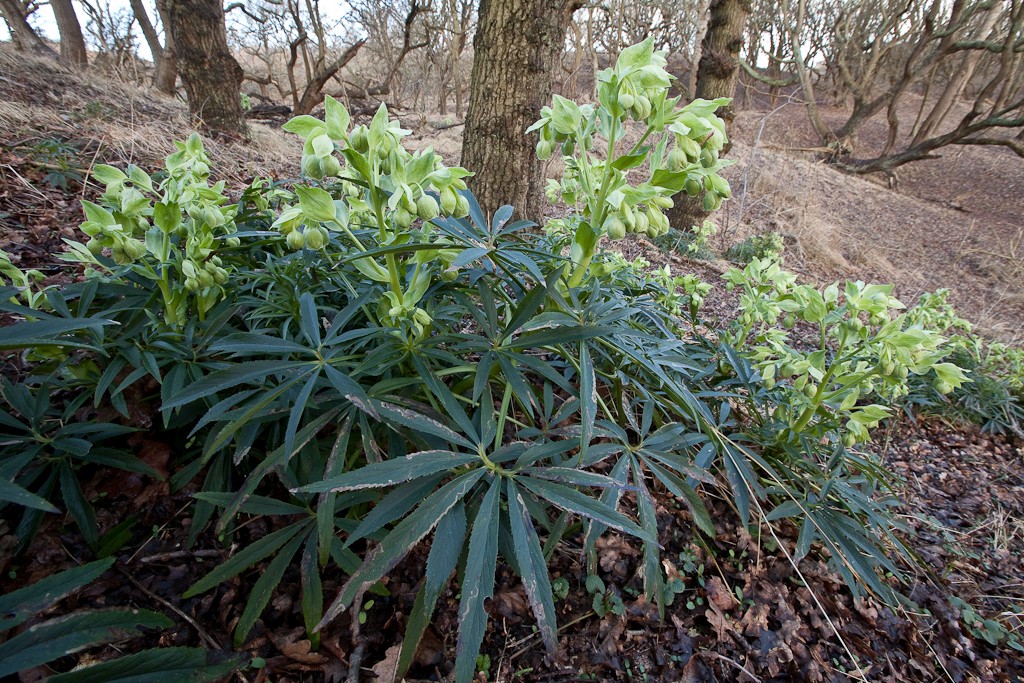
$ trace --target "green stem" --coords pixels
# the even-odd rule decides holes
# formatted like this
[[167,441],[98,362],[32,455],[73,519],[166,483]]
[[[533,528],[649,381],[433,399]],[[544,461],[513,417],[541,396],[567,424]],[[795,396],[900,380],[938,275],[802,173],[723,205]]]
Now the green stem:
[[[611,129],[609,133],[608,145],[604,168],[604,173],[596,204],[595,211],[591,211],[590,230],[597,231],[603,223],[607,213],[606,200],[611,188],[611,182],[615,172],[612,167],[619,129],[619,119],[615,116],[611,121]],[[578,262],[572,264],[573,270],[568,282],[568,287],[576,287],[581,283],[592,260],[596,250],[596,243],[584,251]]]
[[653,127],[649,126],[645,132],[642,136],[629,152],[627,156],[632,155],[637,153],[640,148],[653,131]]
[[[815,394],[811,399],[811,403],[801,414],[797,421],[792,427],[793,433],[799,433],[806,427],[822,402],[825,392],[831,381],[839,365],[839,361],[835,361],[829,367],[822,379]],[[842,354],[844,344],[840,344],[836,354],[837,360]],[[822,333],[824,336],[824,328],[822,327]]]
[[[385,257],[390,280],[390,285],[391,289],[401,302],[403,296],[403,292],[401,284],[401,280],[396,259],[394,254],[387,254]],[[371,186],[371,193],[373,197],[374,210],[379,229],[380,239],[382,243],[386,241],[387,237],[387,233],[386,224],[383,213],[383,207],[375,186]]]

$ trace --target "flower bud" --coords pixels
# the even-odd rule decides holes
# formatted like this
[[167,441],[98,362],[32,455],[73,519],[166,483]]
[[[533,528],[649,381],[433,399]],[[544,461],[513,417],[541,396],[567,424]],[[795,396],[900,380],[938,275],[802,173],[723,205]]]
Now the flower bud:
[[684,189],[688,196],[694,197],[698,195],[702,189],[701,184],[697,179],[690,177],[684,182]]
[[667,168],[672,171],[677,172],[681,170],[688,162],[686,155],[679,147],[674,147],[669,153],[666,160]]
[[92,254],[97,255],[101,253],[103,249],[103,245],[100,241],[95,238],[90,238],[86,244],[86,247]]
[[553,143],[543,139],[537,142],[536,151],[537,158],[543,161],[549,160],[553,152]]
[[459,272],[457,268],[450,266],[442,271],[440,277],[445,282],[452,282],[457,279]]
[[713,189],[714,192],[724,199],[728,199],[731,195],[731,189],[727,180],[726,180],[717,174],[711,177]]
[[469,203],[465,196],[461,194],[457,196],[457,206],[454,215],[458,218],[463,218],[469,214]]
[[305,243],[305,240],[302,233],[298,230],[291,230],[286,237],[286,243],[289,249],[296,251],[302,249]]
[[456,193],[451,187],[446,187],[440,192],[441,206],[442,211],[447,215],[451,215],[456,211],[458,195]]
[[416,201],[416,212],[418,216],[424,220],[430,220],[437,217],[440,212],[438,202],[430,195],[424,194]]
[[636,211],[634,215],[635,227],[635,231],[639,234],[643,234],[647,232],[650,225],[647,215],[640,211]]
[[303,155],[301,165],[302,173],[314,179],[321,179],[323,176],[319,159],[313,155]]
[[404,206],[399,206],[395,211],[393,215],[394,221],[397,226],[402,229],[406,229],[411,225],[415,218],[414,214],[410,213]]
[[620,107],[624,110],[628,110],[632,109],[635,103],[635,98],[631,94],[624,92],[620,92],[617,100]]
[[123,249],[126,256],[132,261],[139,259],[146,254],[146,249],[145,245],[142,241],[134,239],[129,239],[124,242]]
[[367,130],[366,126],[361,125],[355,127],[350,135],[349,142],[352,148],[360,154],[366,154],[369,148]]
[[626,233],[626,227],[623,221],[617,216],[609,216],[604,222],[604,229],[609,238],[613,240],[618,240],[623,238]]
[[717,154],[712,150],[706,148],[702,150],[700,157],[700,163],[705,168],[709,168],[715,165],[717,161]]
[[331,155],[319,160],[320,169],[323,176],[337,177],[341,175],[342,171],[342,167],[338,159]]
[[303,235],[305,247],[312,250],[318,250],[324,247],[328,241],[328,237],[325,230],[318,226],[310,227],[308,225]]

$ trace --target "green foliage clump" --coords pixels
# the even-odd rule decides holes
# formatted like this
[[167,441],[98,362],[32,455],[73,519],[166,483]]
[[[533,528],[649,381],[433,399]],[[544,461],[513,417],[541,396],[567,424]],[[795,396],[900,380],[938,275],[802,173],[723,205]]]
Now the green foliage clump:
[[706,219],[700,226],[694,225],[687,231],[683,231],[672,228],[667,233],[656,238],[653,242],[662,250],[674,252],[692,259],[701,260],[716,260],[717,256],[709,243],[711,238],[717,233],[717,229],[712,221]]
[[988,340],[975,333],[972,324],[958,315],[948,300],[950,291],[942,289],[922,295],[916,305],[908,311],[908,315],[919,324],[938,330],[949,337],[948,344],[950,360],[963,369],[970,382],[956,387],[947,396],[937,392],[933,386],[925,382],[917,381],[911,383],[906,403],[908,408],[946,417],[956,421],[979,425],[986,432],[1024,436],[1024,350],[1002,343]]
[[[70,243],[67,258],[87,265],[86,280],[32,294],[28,280],[5,270],[16,286],[0,289],[0,310],[24,320],[0,330],[0,348],[48,350],[5,391],[0,440],[19,444],[17,463],[0,470],[0,498],[38,516],[62,504],[91,542],[99,534],[74,489],[77,471],[101,466],[140,467],[116,451],[123,434],[77,418],[80,406],[111,406],[131,419],[127,389],[143,393],[174,453],[172,487],[199,480],[190,542],[208,525],[229,543],[255,514],[272,517],[272,528],[190,587],[187,598],[213,590],[256,565],[263,566],[233,633],[235,647],[244,645],[290,566],[299,565],[301,614],[312,645],[318,647],[320,629],[375,590],[374,603],[391,599],[381,580],[422,543],[430,546],[398,662],[403,676],[452,576],[461,586],[455,680],[468,683],[476,673],[499,562],[520,576],[545,647],[557,649],[556,592],[546,564],[562,542],[572,540],[587,558],[595,609],[617,614],[622,603],[597,578],[596,542],[604,532],[627,534],[642,544],[644,594],[662,611],[679,590],[663,574],[655,496],[673,496],[690,515],[694,534],[717,534],[708,493],[727,500],[745,527],[789,519],[800,528],[798,556],[820,549],[856,592],[896,597],[878,570],[900,573],[886,552],[893,520],[879,494],[887,480],[879,463],[852,449],[886,413],[875,397],[901,395],[909,375],[928,376],[938,389],[960,387],[964,377],[945,361],[939,335],[898,315],[891,288],[857,283],[820,290],[799,285],[775,263],[755,259],[726,278],[743,292],[741,319],[721,341],[702,335],[697,314],[708,284],[598,250],[601,237],[621,238],[627,230],[663,233],[663,210],[681,190],[701,195],[712,210],[729,195],[716,154],[725,140],[716,100],[675,107],[662,55],[647,42],[624,51],[615,67],[600,74],[599,104],[581,106],[558,97],[537,125],[541,157],[560,144],[567,170],[551,191],[571,206],[560,227],[538,234],[505,207],[486,217],[465,185],[466,169],[447,167],[433,151],[408,152],[403,131],[382,106],[369,125],[352,126],[345,107],[328,97],[325,120],[297,116],[285,128],[302,137],[303,180],[291,189],[258,179],[232,204],[223,183],[209,184],[209,161],[197,136],[178,146],[159,182],[138,169],[98,168],[107,189],[100,204],[86,204],[85,245]],[[788,328],[798,320],[820,329],[821,347],[806,352],[789,343]],[[643,139],[623,154],[617,147],[629,116],[647,125]],[[334,602],[325,602],[323,572],[347,576]],[[607,141],[602,156],[592,152],[594,139]],[[360,610],[352,617],[371,621],[377,611]]]
[[769,232],[760,234],[751,235],[739,243],[732,246],[726,251],[726,260],[743,265],[749,264],[755,259],[767,261],[776,261],[780,260],[785,248],[783,236],[776,232]]
[[[871,437],[869,430],[892,413],[886,405],[910,393],[910,377],[928,378],[937,391],[947,393],[969,381],[957,365],[945,361],[948,351],[939,333],[922,325],[906,313],[897,314],[905,306],[891,295],[892,286],[847,282],[841,291],[837,282],[823,289],[797,284],[796,276],[783,270],[777,262],[755,259],[743,269],[733,268],[724,275],[729,286],[740,290],[740,314],[724,338],[733,351],[726,351],[723,362],[731,364],[743,391],[740,395],[751,421],[746,430],[761,447],[761,455],[777,490],[785,493],[765,518],[769,520],[792,518],[801,528],[795,556],[804,557],[818,541],[830,552],[831,564],[848,582],[862,581],[879,595],[895,597],[874,571],[879,566],[897,575],[899,570],[884,553],[861,553],[846,545],[852,523],[881,533],[907,558],[901,543],[889,533],[889,509],[893,502],[881,496],[892,484],[882,465],[852,448]],[[798,324],[810,326],[818,345],[796,344],[791,330]]]

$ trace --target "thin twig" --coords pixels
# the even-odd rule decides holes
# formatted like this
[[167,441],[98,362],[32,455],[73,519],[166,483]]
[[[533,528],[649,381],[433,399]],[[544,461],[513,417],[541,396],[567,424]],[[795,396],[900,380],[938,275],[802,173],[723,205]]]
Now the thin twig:
[[761,679],[756,676],[745,667],[734,660],[719,653],[714,651],[705,651],[699,654],[702,655],[710,655],[718,658],[719,659],[732,665],[748,676],[748,677],[756,683],[761,683]]
[[365,648],[365,642],[361,635],[361,627],[359,616],[364,595],[368,586],[364,585],[359,591],[356,596],[351,607],[351,619],[350,630],[352,643],[355,646],[349,659],[349,671],[346,679],[346,683],[359,683],[359,671]]
[[147,588],[121,567],[117,567],[118,571],[133,584],[136,588],[172,611],[188,623],[195,630],[202,640],[212,647],[218,650],[224,649],[222,644],[217,641],[208,633],[192,618],[180,609],[161,596]]

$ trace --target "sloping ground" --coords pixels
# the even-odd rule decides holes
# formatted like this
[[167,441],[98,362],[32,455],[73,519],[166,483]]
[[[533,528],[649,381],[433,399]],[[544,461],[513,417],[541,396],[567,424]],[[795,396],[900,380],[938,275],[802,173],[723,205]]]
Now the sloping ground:
[[[587,572],[571,547],[552,558],[552,572],[569,580],[569,595],[558,605],[563,657],[546,659],[531,626],[528,602],[517,580],[506,571],[499,579],[485,651],[490,657],[489,680],[512,681],[944,681],[1015,681],[1024,676],[1022,656],[1004,645],[992,645],[985,618],[1020,632],[1024,546],[1024,460],[1019,444],[933,424],[900,423],[879,439],[878,451],[904,481],[899,491],[910,541],[925,563],[908,589],[922,612],[894,612],[869,601],[857,605],[822,563],[806,561],[796,573],[777,545],[792,547],[796,531],[782,528],[777,539],[752,539],[722,501],[710,501],[720,531],[714,543],[692,537],[690,519],[669,496],[658,497],[658,517],[667,570],[681,590],[662,622],[640,595],[640,556],[631,542],[612,535],[602,542],[599,559],[606,583],[623,602],[624,615],[597,616],[584,586]],[[733,156],[742,162],[728,171],[736,196],[721,216],[723,245],[755,230],[776,229],[792,237],[786,264],[817,280],[851,277],[897,282],[904,301],[924,290],[948,285],[968,318],[989,311],[991,329],[1010,334],[1021,319],[1015,283],[999,268],[1024,214],[1020,161],[993,150],[957,150],[953,170],[924,164],[904,171],[896,194],[870,179],[853,178],[778,147],[811,145],[795,106],[770,120],[752,156],[762,114],[744,112],[739,119]],[[0,50],[0,245],[28,265],[53,266],[53,254],[82,219],[77,199],[97,191],[80,180],[92,164],[135,162],[152,169],[191,131],[181,102]],[[131,475],[105,473],[83,484],[90,499],[105,499],[98,513],[103,531],[134,516],[133,536],[118,555],[119,569],[57,609],[126,605],[160,609],[176,620],[177,627],[119,647],[125,653],[147,645],[224,645],[260,572],[248,572],[206,594],[184,601],[182,593],[214,565],[273,530],[272,518],[256,518],[242,529],[229,549],[209,533],[187,550],[189,489],[170,496],[166,485]],[[353,647],[347,615],[325,630],[322,650],[311,653],[302,633],[297,570],[289,572],[245,649],[267,665],[243,680],[327,681],[343,679]],[[254,175],[294,176],[299,146],[279,131],[254,125],[254,142],[244,145],[206,139],[216,173],[237,190]],[[363,627],[367,665],[381,672],[400,639],[422,571],[423,556],[414,554],[389,578],[390,597],[378,597]],[[89,557],[82,540],[51,517],[11,582],[5,578],[0,593]],[[445,680],[454,656],[458,598],[453,589],[444,595],[413,673],[421,680]],[[434,144],[451,162],[458,156],[459,127],[441,131],[411,121],[420,145]],[[144,438],[139,449],[154,468],[168,466],[169,446]],[[708,282],[717,282],[720,266],[673,261],[673,269],[697,268]],[[11,532],[0,519],[0,567],[8,568]],[[951,592],[975,607],[978,620],[967,619],[945,598]],[[658,251],[642,239],[625,247],[657,263]],[[720,296],[708,304],[716,316],[728,316],[729,299]],[[331,597],[344,577],[326,577],[324,595]],[[92,660],[117,656],[112,648],[86,655]],[[35,671],[23,678],[36,681],[47,672]]]
[[[175,151],[173,141],[186,139],[192,131],[185,104],[154,91],[143,90],[88,72],[74,72],[49,60],[22,56],[5,43],[0,45],[0,248],[12,255],[12,260],[26,267],[52,266],[52,255],[62,248],[62,237],[73,237],[83,218],[78,199],[94,197],[102,188],[82,183],[95,163],[136,164],[152,171],[162,167],[164,157]],[[278,130],[256,123],[250,124],[252,141],[246,144],[203,138],[213,163],[213,178],[229,180],[229,185],[240,190],[255,176],[291,177],[298,173],[297,162],[302,150],[296,140]]]
[[[742,112],[736,119],[732,156],[738,163],[726,171],[734,190],[734,200],[723,209],[722,223],[727,235],[776,230],[788,236],[787,265],[820,280],[852,278],[896,283],[898,297],[911,304],[921,292],[947,287],[960,314],[980,324],[985,331],[1004,338],[1016,338],[1024,321],[1024,288],[1020,276],[1024,263],[1024,160],[1002,148],[952,147],[941,151],[942,159],[923,161],[898,169],[896,189],[890,190],[882,177],[852,177],[816,160],[813,153],[800,151],[819,145],[811,132],[804,109],[795,103],[771,114],[762,130],[767,112]],[[871,121],[860,134],[861,153],[868,155],[886,135],[882,122]],[[842,122],[842,112],[826,109],[823,114],[832,122]]]

